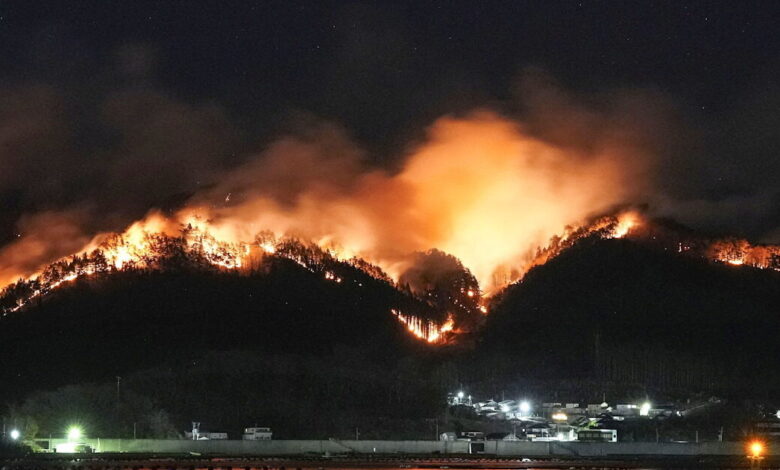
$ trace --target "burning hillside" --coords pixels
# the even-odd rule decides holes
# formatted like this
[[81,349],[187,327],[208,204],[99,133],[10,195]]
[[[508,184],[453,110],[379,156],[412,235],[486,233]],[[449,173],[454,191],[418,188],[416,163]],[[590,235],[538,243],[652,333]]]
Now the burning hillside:
[[[441,327],[427,320],[415,320],[395,310],[393,314],[417,336],[433,343],[444,341],[443,333],[453,331],[456,320],[460,328],[469,330],[475,327],[475,316],[487,313],[478,281],[457,258],[437,250],[414,254],[411,266],[397,279],[392,279],[382,269],[358,257],[346,257],[335,247],[322,246],[290,237],[278,238],[270,231],[259,231],[251,241],[232,242],[217,238],[219,233],[209,222],[193,214],[182,215],[179,223],[156,212],[130,226],[123,234],[100,234],[81,252],[51,264],[40,272],[5,287],[2,294],[2,308],[8,313],[20,310],[32,300],[78,278],[132,270],[163,270],[171,266],[205,266],[217,269],[250,272],[260,270],[264,258],[270,256],[291,260],[309,271],[322,274],[326,280],[341,283],[344,279],[334,271],[334,266],[342,261],[377,279],[390,283],[424,300],[446,320]],[[593,223],[575,230],[569,229],[562,237],[554,237],[548,247],[539,251],[529,264],[518,265],[511,276],[496,284],[501,287],[515,280],[533,265],[542,263],[579,239],[597,233],[606,238],[621,237],[636,223],[637,214],[626,212],[614,217],[599,218]]]
[[[347,257],[335,247],[322,246],[290,237],[277,237],[270,231],[259,231],[251,241],[233,242],[218,238],[219,232],[209,222],[193,214],[188,215],[177,224],[176,220],[155,213],[132,225],[122,234],[100,234],[80,253],[52,263],[39,273],[5,287],[0,298],[0,306],[6,314],[19,311],[32,301],[75,279],[93,276],[103,276],[122,271],[151,271],[182,267],[203,268],[253,273],[262,270],[265,259],[271,257],[290,260],[307,270],[335,283],[356,282],[339,266],[348,265],[378,280],[388,283],[422,301],[435,313],[431,318],[393,308],[390,313],[416,337],[434,344],[447,343],[459,333],[474,331],[480,324],[479,317],[487,313],[485,302],[488,295],[481,291],[478,281],[457,258],[437,250],[416,254],[411,265],[400,277],[393,279],[380,267],[358,257]],[[671,245],[677,243],[678,251],[736,265],[743,264],[761,268],[780,268],[780,247],[753,246],[743,240],[732,239],[711,241],[690,238],[679,241],[668,234],[659,235],[653,225],[635,210],[627,210],[612,216],[603,216],[577,227],[567,227],[561,235],[552,237],[547,245],[539,248],[524,262],[503,273],[493,274],[492,285],[502,287],[520,279],[532,267],[546,262],[586,237],[651,239]]]
[[[388,311],[418,337],[432,343],[443,343],[457,333],[475,330],[486,312],[486,298],[519,279],[534,266],[543,264],[585,237],[617,238],[630,237],[656,240],[644,215],[634,210],[614,212],[613,208],[641,197],[643,164],[627,155],[644,155],[642,145],[626,138],[609,138],[586,149],[556,145],[530,136],[517,124],[490,112],[477,112],[466,118],[440,118],[429,130],[427,139],[408,155],[403,166],[395,173],[367,167],[360,152],[339,131],[326,126],[307,136],[280,139],[259,156],[226,173],[209,189],[196,194],[170,216],[155,210],[120,233],[104,233],[86,237],[66,213],[33,219],[18,240],[0,249],[0,285],[5,285],[0,302],[4,313],[19,311],[31,301],[74,279],[125,270],[159,270],[173,264],[207,266],[214,269],[255,272],[268,256],[287,258],[335,283],[348,281],[333,268],[344,262],[425,302],[436,313],[433,318],[417,318],[412,312]],[[739,240],[707,241],[680,238],[677,250],[730,263],[778,269],[778,247],[754,246]]]
[[[361,257],[379,266],[395,280],[413,266],[415,253],[436,249],[455,256],[472,272],[485,292],[502,287],[491,283],[494,273],[522,264],[531,252],[564,229],[639,197],[643,179],[634,176],[643,169],[626,156],[645,153],[639,143],[607,141],[596,147],[584,149],[558,146],[532,137],[519,124],[489,112],[477,112],[466,118],[441,118],[430,127],[425,140],[409,152],[399,170],[391,171],[368,166],[365,155],[340,130],[324,125],[301,136],[285,137],[270,145],[261,155],[217,176],[210,188],[197,192],[172,216],[165,218],[153,215],[138,223],[148,232],[176,235],[181,226],[198,226],[208,221],[210,234],[218,241],[233,244],[252,242],[258,231],[269,230],[277,237],[295,237],[338,252],[341,258]],[[83,213],[29,215],[16,240],[0,249],[0,285],[34,275],[55,260],[96,246],[94,234],[84,234]],[[73,244],[86,239],[90,246],[73,249]]]

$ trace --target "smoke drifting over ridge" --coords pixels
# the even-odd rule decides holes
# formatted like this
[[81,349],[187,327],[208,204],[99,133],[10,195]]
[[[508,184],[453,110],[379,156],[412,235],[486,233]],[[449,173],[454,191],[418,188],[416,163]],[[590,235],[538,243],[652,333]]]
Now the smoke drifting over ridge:
[[[656,93],[629,91],[604,94],[586,105],[537,70],[520,80],[521,119],[487,108],[438,118],[394,160],[395,171],[375,165],[375,160],[338,125],[322,121],[306,123],[302,130],[273,139],[258,153],[247,152],[225,112],[215,105],[189,106],[146,87],[109,93],[98,106],[99,112],[78,125],[73,122],[73,106],[54,89],[43,87],[5,90],[6,99],[19,106],[7,108],[0,120],[0,169],[0,196],[15,200],[19,215],[13,237],[0,250],[0,286],[34,273],[49,262],[91,246],[90,240],[101,231],[122,229],[151,209],[166,205],[167,220],[154,216],[155,226],[171,234],[194,216],[209,221],[213,235],[224,241],[251,241],[262,229],[292,235],[337,248],[342,257],[360,256],[380,265],[397,280],[411,265],[414,253],[435,248],[458,257],[487,291],[530,259],[535,249],[566,228],[619,205],[658,200],[655,175],[675,120],[665,98]],[[37,106],[22,106],[31,99]]]
[[[435,248],[458,257],[486,288],[497,268],[516,266],[536,248],[565,227],[637,197],[636,171],[621,154],[608,145],[590,154],[565,151],[524,134],[517,124],[488,111],[480,111],[463,118],[442,117],[429,128],[426,139],[408,154],[400,171],[395,174],[362,166],[353,144],[327,126],[308,139],[295,138],[278,141],[257,159],[228,173],[225,180],[205,195],[195,197],[193,211],[212,221],[212,226],[228,240],[250,240],[260,229],[269,229],[278,234],[291,233],[323,245],[335,244],[345,256],[358,255],[381,264],[395,279],[407,268],[410,254]],[[214,202],[229,195],[230,201]]]

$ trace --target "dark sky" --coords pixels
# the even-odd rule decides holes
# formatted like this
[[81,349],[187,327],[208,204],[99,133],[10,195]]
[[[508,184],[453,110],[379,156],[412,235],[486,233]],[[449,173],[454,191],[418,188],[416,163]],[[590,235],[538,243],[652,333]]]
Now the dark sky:
[[[127,202],[136,213],[192,191],[211,170],[232,165],[305,115],[343,124],[379,164],[392,164],[392,157],[436,117],[485,105],[516,112],[518,78],[530,67],[543,70],[584,101],[615,89],[649,89],[671,103],[686,137],[669,137],[668,164],[666,189],[676,198],[708,201],[708,210],[723,207],[724,219],[709,217],[701,222],[709,228],[736,230],[756,238],[780,239],[780,203],[778,193],[780,126],[780,2],[585,1],[497,2],[356,2],[102,1],[42,2],[0,0],[0,173],[0,224],[6,241],[19,215],[46,209],[62,209],[90,199],[113,208],[110,193]],[[126,157],[144,152],[148,141],[153,154],[191,165],[193,177],[184,181],[160,165],[161,190],[148,190],[125,182],[148,161]],[[162,123],[154,132],[134,127],[135,121],[147,117]],[[114,185],[108,192],[97,187],[104,184]]]

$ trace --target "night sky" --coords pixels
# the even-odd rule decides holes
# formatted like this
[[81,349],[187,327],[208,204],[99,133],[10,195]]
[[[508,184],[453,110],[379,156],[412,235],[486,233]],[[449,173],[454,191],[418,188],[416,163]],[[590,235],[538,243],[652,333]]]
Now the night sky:
[[[616,94],[636,91],[660,103],[661,115],[659,190],[682,204],[670,206],[667,214],[704,229],[730,231],[759,241],[780,242],[780,131],[780,5],[776,2],[350,2],[103,1],[41,2],[0,0],[0,243],[17,236],[16,222],[23,214],[85,207],[105,215],[99,228],[118,228],[153,206],[172,205],[210,183],[209,175],[237,164],[278,135],[317,119],[335,123],[349,131],[375,165],[393,168],[403,151],[439,116],[486,106],[523,121],[529,107],[523,91],[529,77],[554,81],[572,100],[597,110],[609,106]],[[148,118],[146,127],[135,123]]]

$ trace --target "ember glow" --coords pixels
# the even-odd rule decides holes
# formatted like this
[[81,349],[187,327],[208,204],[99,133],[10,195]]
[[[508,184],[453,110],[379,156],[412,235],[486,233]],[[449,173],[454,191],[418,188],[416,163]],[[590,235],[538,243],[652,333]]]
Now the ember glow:
[[431,321],[422,319],[414,316],[408,316],[394,309],[390,311],[401,323],[405,325],[408,331],[417,338],[432,344],[442,344],[447,342],[449,338],[449,334],[453,332],[455,326],[453,317],[450,315],[444,323],[440,326]]
[[730,238],[713,241],[708,247],[708,258],[736,266],[745,265],[765,269],[770,268],[780,271],[780,246],[766,245],[753,245],[744,239]]

